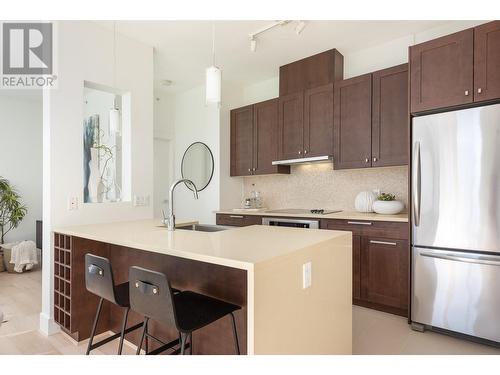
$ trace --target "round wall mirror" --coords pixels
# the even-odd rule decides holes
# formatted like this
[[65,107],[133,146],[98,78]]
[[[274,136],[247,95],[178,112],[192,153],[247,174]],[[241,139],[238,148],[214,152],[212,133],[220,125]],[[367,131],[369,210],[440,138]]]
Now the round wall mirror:
[[[212,178],[214,170],[214,162],[213,155],[209,147],[205,143],[199,142],[195,142],[187,148],[183,156],[181,166],[181,172],[182,178],[192,180],[199,192],[200,191],[204,190],[210,182]],[[185,184],[189,189],[193,190],[189,184]]]

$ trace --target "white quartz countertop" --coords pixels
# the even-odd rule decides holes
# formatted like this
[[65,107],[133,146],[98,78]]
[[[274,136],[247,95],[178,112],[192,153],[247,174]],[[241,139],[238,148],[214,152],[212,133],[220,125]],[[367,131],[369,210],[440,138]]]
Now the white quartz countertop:
[[381,221],[396,222],[408,222],[408,213],[402,213],[394,215],[385,215],[374,213],[363,213],[352,211],[344,211],[328,214],[294,214],[279,212],[270,212],[271,210],[256,210],[234,209],[225,209],[214,212],[218,214],[243,215],[270,216],[275,217],[294,217],[318,219],[333,219],[356,220]]
[[[342,236],[349,236],[350,232],[264,226],[259,225],[237,228],[216,232],[200,232],[180,229],[170,232],[156,220],[143,220],[137,221],[108,223],[56,228],[54,232],[122,246],[200,261],[252,271],[255,264],[266,261]],[[177,220],[177,226],[192,224],[196,221],[182,220]]]

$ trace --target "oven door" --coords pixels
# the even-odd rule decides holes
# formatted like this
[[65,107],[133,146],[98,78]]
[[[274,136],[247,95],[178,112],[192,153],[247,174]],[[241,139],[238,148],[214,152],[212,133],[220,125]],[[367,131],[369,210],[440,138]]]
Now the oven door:
[[280,218],[264,217],[262,220],[262,224],[272,226],[293,227],[300,228],[319,229],[319,220],[310,220],[292,219]]

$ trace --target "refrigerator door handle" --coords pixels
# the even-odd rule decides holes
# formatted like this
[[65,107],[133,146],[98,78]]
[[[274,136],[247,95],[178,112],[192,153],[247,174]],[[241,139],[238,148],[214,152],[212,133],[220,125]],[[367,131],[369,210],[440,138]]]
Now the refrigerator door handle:
[[477,256],[479,255],[471,256],[464,255],[460,256],[452,255],[446,253],[442,253],[430,251],[420,251],[419,253],[421,256],[446,260],[462,262],[477,264],[489,265],[494,266],[500,266],[500,257],[486,256]]
[[413,197],[412,201],[413,205],[413,214],[414,222],[415,226],[419,227],[420,217],[421,190],[421,162],[420,147],[420,143],[418,140],[415,144],[415,150],[413,163],[414,167],[413,182]]

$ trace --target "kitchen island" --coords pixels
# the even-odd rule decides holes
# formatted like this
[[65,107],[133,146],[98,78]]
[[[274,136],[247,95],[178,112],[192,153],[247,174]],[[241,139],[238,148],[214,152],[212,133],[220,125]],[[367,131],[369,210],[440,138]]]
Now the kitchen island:
[[[243,306],[236,316],[241,352],[247,354],[350,354],[352,350],[352,312],[351,308],[352,278],[352,238],[350,232],[261,226],[257,225],[209,233],[180,229],[170,232],[153,220],[146,220],[59,228],[54,233],[54,318],[68,334],[79,342],[88,338],[98,299],[85,290],[84,255],[88,252],[109,258],[113,267],[115,283],[128,281],[129,267],[136,265],[165,273],[174,288],[199,292]],[[234,354],[230,318],[224,318],[194,333],[193,337],[195,354]],[[97,332],[119,331],[121,320],[120,309],[107,303]],[[154,334],[167,340],[178,337],[175,328],[152,323],[149,329]],[[310,262],[312,266],[310,287],[303,288],[303,265]],[[143,316],[130,312],[129,325],[141,322]],[[138,343],[138,331],[125,337],[133,344]],[[178,221],[178,225],[190,225],[193,223]]]

